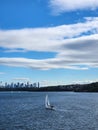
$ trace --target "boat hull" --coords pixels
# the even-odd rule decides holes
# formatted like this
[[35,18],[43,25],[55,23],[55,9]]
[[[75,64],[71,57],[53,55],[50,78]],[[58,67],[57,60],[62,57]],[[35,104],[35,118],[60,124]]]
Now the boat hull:
[[56,109],[52,106],[53,107],[50,106],[45,108],[48,110],[54,110]]
[[50,108],[46,108],[46,110],[54,110],[56,109]]

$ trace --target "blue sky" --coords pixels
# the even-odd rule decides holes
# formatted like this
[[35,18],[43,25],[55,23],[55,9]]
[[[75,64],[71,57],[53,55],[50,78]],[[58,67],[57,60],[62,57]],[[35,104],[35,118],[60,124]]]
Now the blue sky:
[[26,81],[35,82],[39,82],[43,85],[48,85],[65,84],[90,82],[94,81],[98,81],[98,53],[97,55],[98,49],[98,2],[95,0],[74,0],[76,1],[68,0],[8,0],[0,0],[0,80],[4,82],[28,82]]

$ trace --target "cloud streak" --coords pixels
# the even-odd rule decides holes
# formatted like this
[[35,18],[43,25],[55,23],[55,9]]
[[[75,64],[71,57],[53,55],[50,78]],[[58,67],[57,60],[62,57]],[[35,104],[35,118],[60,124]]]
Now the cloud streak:
[[83,70],[88,68],[86,67],[79,67],[79,64],[74,61],[73,61],[71,64],[69,59],[69,61],[62,59],[55,58],[55,59],[38,60],[23,58],[0,58],[0,63],[1,65],[5,65],[15,67],[22,67],[34,69],[46,70],[53,69],[57,69],[61,68],[66,69],[74,69],[79,70],[77,69],[81,69]]
[[5,72],[0,72],[0,76],[1,75],[5,74]]
[[80,10],[86,10],[91,9],[89,10],[94,10],[98,8],[98,1],[94,0],[74,0],[76,1],[72,0],[50,0],[50,7],[52,8],[53,14],[59,14],[63,12],[66,12]]
[[16,80],[20,81],[18,80],[23,81],[30,81],[30,79],[25,77],[17,77],[19,78],[14,78],[12,79],[18,81]]

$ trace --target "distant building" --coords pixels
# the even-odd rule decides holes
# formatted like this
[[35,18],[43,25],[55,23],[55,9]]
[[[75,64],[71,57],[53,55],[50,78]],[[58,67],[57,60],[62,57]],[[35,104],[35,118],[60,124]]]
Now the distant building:
[[38,83],[38,89],[40,86],[39,81]]
[[33,83],[33,87],[36,87],[37,86],[36,83]]

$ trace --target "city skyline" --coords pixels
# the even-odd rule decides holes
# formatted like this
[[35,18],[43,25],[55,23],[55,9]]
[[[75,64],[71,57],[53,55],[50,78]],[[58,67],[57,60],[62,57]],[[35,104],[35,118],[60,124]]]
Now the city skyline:
[[6,82],[10,83],[14,81],[22,81],[26,82],[29,81],[36,82],[40,82],[42,86],[65,84],[80,83],[86,83],[96,81],[98,81],[98,58],[97,60],[98,54],[97,55],[98,49],[98,2],[94,0],[82,0],[78,1],[78,0],[74,1],[68,0],[35,0],[34,1],[30,0],[12,0],[6,1],[8,0],[0,1],[0,79],[2,82]]
[[35,87],[39,88],[40,87],[40,83],[38,82],[30,83],[32,82],[18,82],[14,83],[16,82],[6,83],[8,82],[2,83],[2,81],[0,81],[0,88],[19,88],[19,87],[21,88],[25,87],[29,88],[29,87],[33,88],[31,87],[37,88]]

